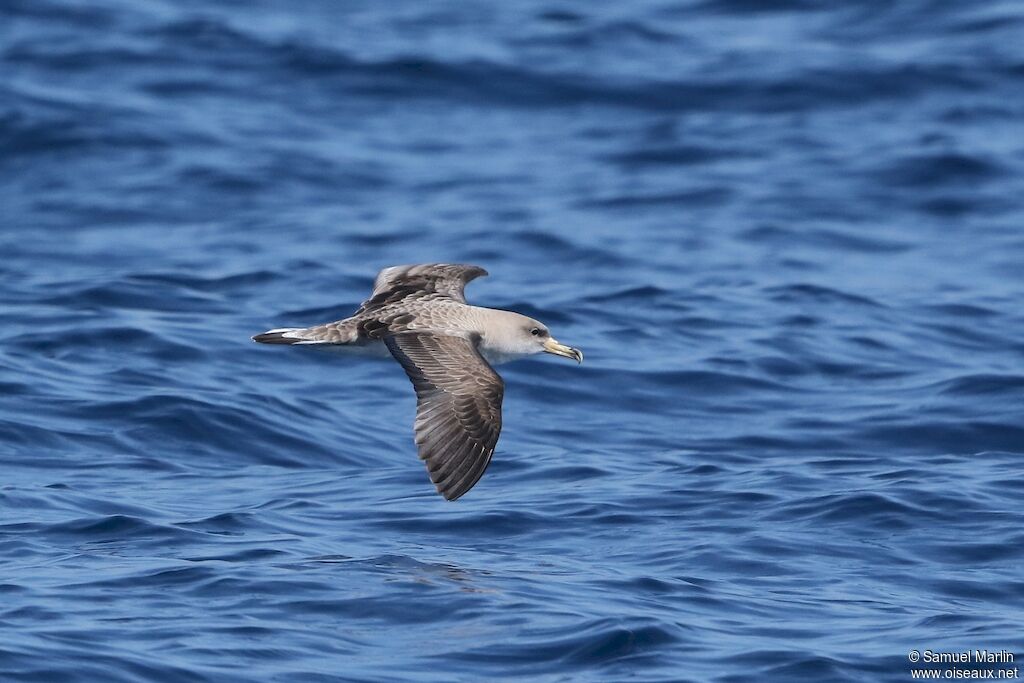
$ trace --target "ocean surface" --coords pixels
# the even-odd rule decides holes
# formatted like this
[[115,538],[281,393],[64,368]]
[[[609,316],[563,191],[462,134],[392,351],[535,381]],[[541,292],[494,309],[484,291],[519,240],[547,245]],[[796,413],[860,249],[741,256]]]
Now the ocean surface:
[[[911,681],[909,650],[1005,649],[1024,662],[1024,12],[1021,2],[722,0],[439,2],[175,0],[2,0],[0,21],[0,681],[277,683],[483,681]],[[583,365],[548,356],[505,366],[504,432],[487,476],[457,503],[436,495],[412,444],[413,390],[398,364],[252,344],[250,334],[344,318],[365,298],[380,267],[434,261],[480,264],[492,274],[467,288],[470,302],[534,315],[587,356]]]

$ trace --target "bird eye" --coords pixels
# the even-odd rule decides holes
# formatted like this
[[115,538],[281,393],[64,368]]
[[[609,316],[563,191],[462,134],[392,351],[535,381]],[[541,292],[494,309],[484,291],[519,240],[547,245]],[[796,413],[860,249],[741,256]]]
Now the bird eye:
[[534,336],[540,336],[541,332],[541,330],[540,329],[535,327],[531,329],[530,333]]

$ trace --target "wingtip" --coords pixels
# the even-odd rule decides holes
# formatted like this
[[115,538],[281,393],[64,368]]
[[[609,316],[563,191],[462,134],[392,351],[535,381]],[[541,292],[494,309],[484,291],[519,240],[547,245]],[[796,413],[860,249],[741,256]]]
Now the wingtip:
[[438,493],[448,502],[453,502],[459,499],[463,495],[468,491],[460,491],[458,492],[450,490],[442,490],[438,487]]
[[[473,485],[465,486],[463,481],[454,483],[448,482],[440,484],[432,482],[438,494],[442,496],[447,502],[453,502],[459,499],[472,489]],[[475,484],[479,479],[472,482]]]

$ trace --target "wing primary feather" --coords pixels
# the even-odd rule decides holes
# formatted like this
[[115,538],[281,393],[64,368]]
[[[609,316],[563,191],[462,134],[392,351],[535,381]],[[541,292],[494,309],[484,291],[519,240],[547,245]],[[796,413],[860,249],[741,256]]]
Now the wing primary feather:
[[471,489],[479,480],[482,476],[490,462],[493,451],[486,451],[473,461],[472,467],[465,475],[448,488],[451,494],[450,500],[456,499]]
[[472,463],[472,452],[475,445],[469,441],[464,441],[449,446],[443,452],[438,454],[443,465],[433,472],[435,484],[442,485],[448,482],[451,477],[459,470],[469,467]]
[[460,445],[459,452],[460,458],[450,460],[450,467],[441,475],[436,483],[448,487],[460,481],[467,473],[471,472],[475,463],[475,458],[482,456],[484,448],[479,444],[470,441]]

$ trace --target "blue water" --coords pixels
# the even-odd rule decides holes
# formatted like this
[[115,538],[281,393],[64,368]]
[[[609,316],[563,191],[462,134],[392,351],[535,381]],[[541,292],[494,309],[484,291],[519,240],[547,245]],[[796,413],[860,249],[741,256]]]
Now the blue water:
[[[702,681],[910,681],[908,650],[1006,649],[1024,658],[1024,158],[1024,7],[1018,1],[829,3],[804,0],[421,2],[86,0],[3,0],[0,20],[0,680],[61,682]],[[436,496],[412,445],[413,391],[398,364],[253,345],[248,336],[272,327],[318,323],[348,315],[368,293],[379,267],[430,260],[480,264],[492,275],[469,286],[470,302],[532,314],[587,356],[582,366],[552,356],[505,366],[505,429],[487,476],[459,502]]]

